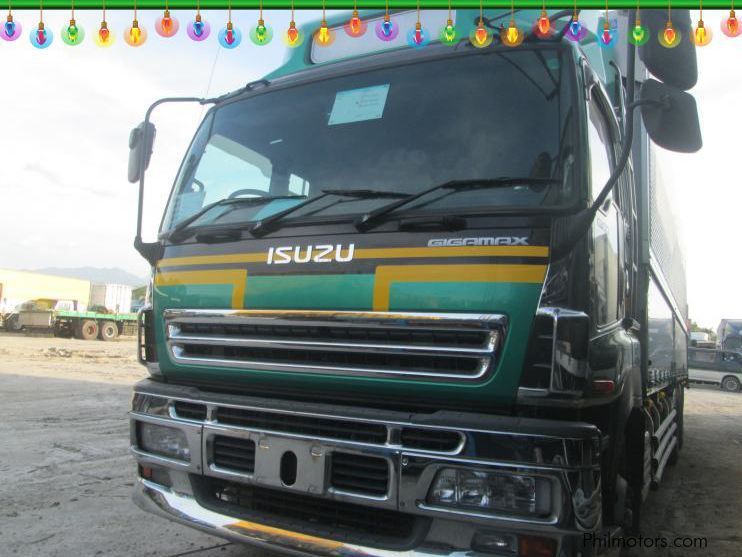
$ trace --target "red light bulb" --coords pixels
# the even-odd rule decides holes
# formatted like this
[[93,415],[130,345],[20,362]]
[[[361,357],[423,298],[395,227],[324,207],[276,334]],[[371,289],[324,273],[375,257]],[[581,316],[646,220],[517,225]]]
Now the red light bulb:
[[538,20],[537,25],[539,31],[542,35],[546,35],[550,29],[551,23],[547,15],[545,10],[542,10],[541,16]]
[[101,41],[106,42],[110,36],[110,32],[107,26],[106,22],[103,22],[100,28],[98,33]]
[[487,40],[487,31],[484,27],[482,23],[480,22],[475,32],[475,37],[478,43],[480,44],[484,44]]
[[674,29],[671,21],[668,21],[665,28],[664,33],[664,39],[668,45],[672,45],[676,38],[676,33]]
[[349,22],[349,26],[352,34],[356,35],[360,33],[362,27],[362,23],[357,10],[354,10],[351,18]]
[[292,20],[289,27],[287,31],[287,37],[290,43],[294,44],[297,40],[299,35],[298,30],[295,25],[295,22]]

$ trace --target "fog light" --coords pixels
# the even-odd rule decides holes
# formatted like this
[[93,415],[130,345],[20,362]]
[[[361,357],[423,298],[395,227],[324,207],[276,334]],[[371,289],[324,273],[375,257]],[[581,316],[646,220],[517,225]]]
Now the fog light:
[[481,532],[476,534],[472,543],[472,550],[479,552],[489,553],[497,555],[516,555],[518,548],[517,536],[510,534],[491,532]]
[[141,449],[147,452],[159,455],[178,459],[188,461],[190,460],[190,452],[187,440],[184,433],[180,429],[140,422],[138,424],[138,444]]
[[500,512],[543,516],[549,514],[551,509],[551,493],[550,482],[548,478],[500,472],[475,471],[463,469],[445,468],[439,471],[429,493],[428,500],[430,504]]

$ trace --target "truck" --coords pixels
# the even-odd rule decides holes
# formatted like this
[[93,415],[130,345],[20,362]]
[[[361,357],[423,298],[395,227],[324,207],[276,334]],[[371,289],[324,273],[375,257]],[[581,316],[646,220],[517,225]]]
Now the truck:
[[717,341],[721,350],[732,350],[742,352],[742,320],[738,319],[722,319],[717,329]]
[[[666,11],[612,11],[607,22],[595,13],[547,12],[552,33],[540,38],[531,30],[540,10],[458,10],[446,11],[361,13],[367,33],[352,38],[345,30],[349,15],[327,19],[331,45],[318,43],[315,24],[301,29],[307,38],[274,73],[221,97],[160,99],[130,135],[129,180],[140,187],[135,247],[153,268],[146,304],[139,314],[139,359],[151,376],[135,385],[130,415],[130,449],[138,467],[133,499],[144,510],[227,539],[294,555],[345,556],[589,556],[611,549],[614,537],[640,531],[642,508],[682,449],[688,335],[684,264],[654,146],[691,154],[701,148],[696,102],[687,91],[698,80],[694,48],[688,40],[668,50],[655,41],[667,22]],[[145,242],[142,229],[146,169],[154,150],[153,110],[168,102],[210,105],[176,176],[157,239]],[[630,36],[637,26],[651,39],[640,46],[624,40],[602,49],[598,29]],[[424,48],[408,45],[403,36],[417,24],[432,40]],[[690,13],[673,9],[674,30],[690,37]],[[381,41],[372,30],[387,24],[398,27],[397,39]],[[522,43],[511,49],[506,36],[509,23],[522,29]],[[569,39],[575,16],[588,32],[580,43]],[[455,40],[437,40],[437,31],[451,24]]]
[[82,340],[94,340],[111,341],[122,335],[136,335],[137,319],[137,314],[113,312],[102,306],[93,305],[86,309],[78,309],[74,301],[68,300],[39,299],[29,301],[23,304],[7,318],[7,328],[12,331],[51,332],[57,337],[76,338]]

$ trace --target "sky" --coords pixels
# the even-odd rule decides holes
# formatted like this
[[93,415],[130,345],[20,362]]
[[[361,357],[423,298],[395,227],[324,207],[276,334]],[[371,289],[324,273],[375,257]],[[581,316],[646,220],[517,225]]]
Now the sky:
[[[2,130],[0,140],[0,267],[23,269],[84,266],[119,267],[144,278],[149,273],[147,264],[132,247],[136,221],[137,186],[126,180],[129,131],[142,120],[147,106],[159,97],[217,95],[237,88],[282,65],[285,49],[280,39],[260,48],[247,43],[232,51],[219,48],[215,37],[196,44],[185,36],[184,27],[194,14],[190,11],[172,10],[182,26],[179,34],[166,40],[154,33],[155,11],[139,11],[139,23],[150,31],[147,42],[140,48],[127,47],[120,35],[133,16],[129,11],[108,12],[107,20],[117,39],[110,49],[99,49],[91,38],[101,19],[97,11],[77,11],[76,18],[90,36],[74,48],[63,44],[58,33],[70,16],[66,11],[46,11],[43,20],[55,35],[53,45],[44,51],[33,49],[26,36],[39,17],[36,11],[16,10],[14,18],[24,24],[23,37],[14,42],[0,42],[0,71],[3,77],[0,99]],[[663,173],[670,190],[679,225],[677,230],[685,249],[690,317],[701,325],[715,328],[722,317],[742,317],[742,258],[733,238],[739,237],[742,188],[739,180],[741,163],[736,130],[739,126],[738,100],[742,94],[742,73],[738,71],[742,37],[730,40],[719,31],[722,11],[705,11],[706,26],[716,31],[711,45],[699,50],[699,83],[692,91],[698,102],[704,141],[703,150],[692,156],[660,151]],[[198,106],[159,107],[154,117],[157,128],[155,150],[147,176],[144,223],[145,239],[154,239],[177,168],[204,111]],[[244,31],[256,23],[257,11],[234,11],[233,22]],[[267,13],[268,22],[277,30],[288,27],[288,10]],[[204,18],[211,23],[213,36],[224,23],[225,11],[202,11]],[[296,11],[297,24],[320,18],[320,11]]]

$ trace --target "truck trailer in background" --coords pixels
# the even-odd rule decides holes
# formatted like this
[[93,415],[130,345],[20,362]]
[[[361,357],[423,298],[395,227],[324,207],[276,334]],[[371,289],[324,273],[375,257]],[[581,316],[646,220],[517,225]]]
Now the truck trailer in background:
[[717,330],[717,342],[720,349],[725,350],[742,351],[742,320],[738,319],[722,319]]
[[[688,339],[684,265],[652,143],[686,153],[702,146],[695,102],[687,92],[697,81],[695,52],[690,40],[668,50],[651,40],[639,49],[626,41],[603,49],[592,32],[579,44],[564,37],[573,11],[551,12],[554,36],[538,40],[530,30],[540,10],[454,10],[456,46],[439,44],[437,34],[447,23],[446,11],[422,12],[422,25],[436,36],[425,48],[408,48],[405,38],[381,42],[371,29],[385,26],[384,13],[365,13],[366,35],[352,39],[344,30],[349,13],[328,23],[336,41],[326,47],[315,43],[316,24],[302,29],[307,38],[276,72],[233,93],[199,102],[212,105],[183,160],[156,242],[142,241],[143,180],[155,137],[150,112],[130,137],[129,179],[140,184],[136,247],[153,267],[149,304],[140,314],[140,359],[152,376],[136,385],[131,414],[131,448],[139,468],[134,501],[146,510],[223,537],[298,555],[364,557],[590,556],[597,552],[592,540],[639,529],[642,504],[682,449]],[[528,36],[517,49],[505,46],[498,30],[512,19]],[[666,11],[642,10],[641,19],[653,39],[666,27]],[[630,35],[637,13],[615,12],[620,38]],[[683,37],[691,33],[689,12],[674,10],[673,22]],[[415,29],[416,12],[393,13],[392,26]],[[594,12],[580,15],[587,30],[605,29]],[[475,49],[479,29],[495,39]]]
[[8,330],[51,331],[58,336],[74,337],[86,340],[96,339],[111,340],[123,334],[135,334],[136,315],[131,313],[132,289],[129,285],[113,284],[96,284],[86,280],[24,271],[0,270],[0,325]]
[[91,284],[90,290],[89,307],[92,309],[99,309],[104,308],[108,311],[115,313],[127,313],[131,312],[132,300],[132,287],[127,285],[117,284]]

